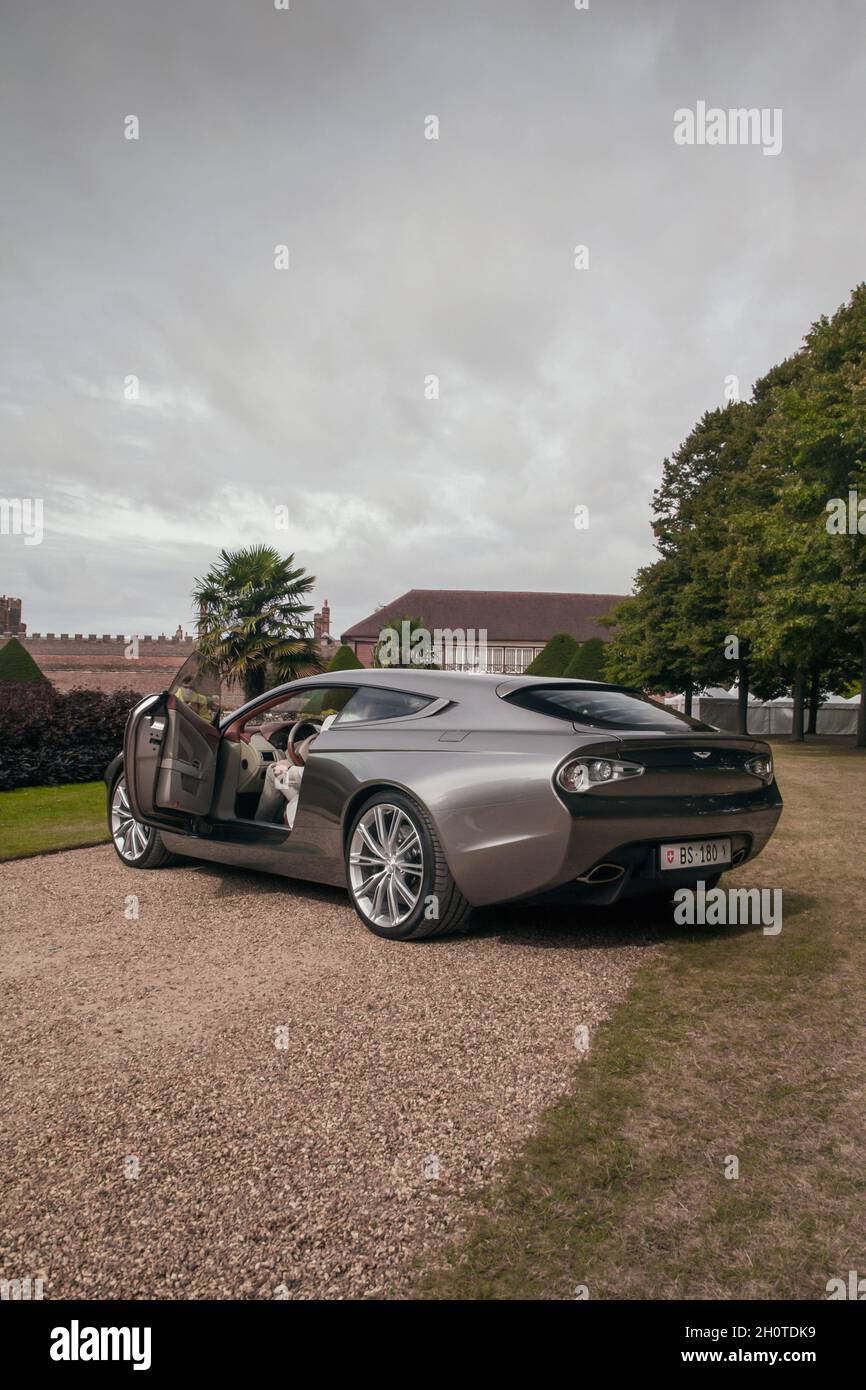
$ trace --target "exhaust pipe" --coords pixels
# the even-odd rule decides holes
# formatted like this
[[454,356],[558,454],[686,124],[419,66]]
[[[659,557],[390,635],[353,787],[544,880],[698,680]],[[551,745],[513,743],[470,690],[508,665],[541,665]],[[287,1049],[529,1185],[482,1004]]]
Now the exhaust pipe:
[[611,862],[604,862],[597,865],[587,874],[577,876],[575,881],[588,884],[604,884],[616,881],[626,872],[625,868]]

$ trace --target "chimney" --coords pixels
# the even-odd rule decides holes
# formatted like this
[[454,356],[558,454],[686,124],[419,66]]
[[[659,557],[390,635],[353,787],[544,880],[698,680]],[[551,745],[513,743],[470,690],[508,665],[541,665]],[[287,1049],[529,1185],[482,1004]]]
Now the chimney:
[[328,636],[330,628],[330,611],[328,602],[326,598],[323,603],[321,612],[315,612],[313,621],[314,631],[314,639],[317,644]]

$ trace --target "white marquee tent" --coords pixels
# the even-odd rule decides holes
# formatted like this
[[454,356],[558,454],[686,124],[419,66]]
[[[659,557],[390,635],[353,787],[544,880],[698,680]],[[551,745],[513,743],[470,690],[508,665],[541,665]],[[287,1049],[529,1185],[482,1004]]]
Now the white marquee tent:
[[[765,736],[791,734],[793,726],[793,700],[788,696],[769,701],[760,701],[750,694],[748,705],[748,733]],[[693,716],[726,732],[734,733],[737,729],[737,686],[729,690],[719,687],[711,687],[693,700]],[[831,693],[819,710],[817,720],[817,734],[822,735],[852,735],[856,733],[859,708],[861,697],[857,695],[848,699]],[[681,712],[684,706],[684,696],[676,695],[666,701]]]

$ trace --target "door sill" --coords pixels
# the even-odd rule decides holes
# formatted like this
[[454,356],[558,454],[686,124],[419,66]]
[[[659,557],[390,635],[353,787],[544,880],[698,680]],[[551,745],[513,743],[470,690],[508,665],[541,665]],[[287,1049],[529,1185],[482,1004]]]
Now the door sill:
[[286,826],[273,823],[236,819],[229,821],[206,821],[196,833],[198,837],[211,842],[226,842],[244,844],[283,844],[291,835],[291,830]]

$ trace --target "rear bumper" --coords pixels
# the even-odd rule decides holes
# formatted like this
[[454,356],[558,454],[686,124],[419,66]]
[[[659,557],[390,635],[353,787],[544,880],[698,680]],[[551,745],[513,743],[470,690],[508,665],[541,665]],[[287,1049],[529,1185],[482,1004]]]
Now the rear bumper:
[[[569,885],[593,902],[613,902],[619,897],[697,882],[702,872],[662,872],[658,866],[658,846],[667,841],[729,837],[740,864],[759,855],[776,827],[783,805],[775,783],[746,792],[697,798],[679,797],[629,798],[625,795],[583,794],[570,797],[568,806],[550,790],[548,796],[473,808],[455,819],[444,818],[442,838],[448,862],[462,892],[476,906],[532,897]],[[576,882],[603,861],[622,865],[626,873],[602,890]]]
[[782,801],[775,783],[748,793],[703,799],[701,803],[683,804],[682,799],[661,799],[656,803],[631,804],[627,811],[612,804],[604,817],[582,811],[574,818],[558,885],[570,884],[590,874],[597,865],[610,862],[626,870],[617,881],[591,889],[594,901],[612,902],[621,897],[692,884],[711,875],[715,870],[694,868],[680,872],[660,870],[659,846],[666,841],[700,840],[721,837],[730,838],[734,864],[723,867],[735,867],[757,857],[773,833],[781,815]]

